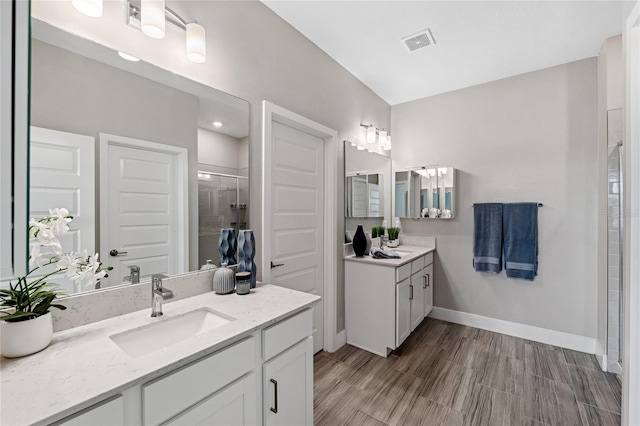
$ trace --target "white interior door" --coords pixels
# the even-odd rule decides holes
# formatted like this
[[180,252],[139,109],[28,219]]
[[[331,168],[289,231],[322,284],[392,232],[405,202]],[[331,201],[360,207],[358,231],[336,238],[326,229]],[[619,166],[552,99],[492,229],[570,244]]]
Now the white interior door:
[[[87,250],[90,254],[95,253],[95,229],[96,225],[95,208],[95,139],[92,137],[35,127],[30,127],[30,217],[36,218],[48,215],[51,208],[66,208],[73,217],[68,233],[61,237],[63,252]],[[74,288],[73,283],[62,275],[57,275],[50,280],[62,287],[68,293],[94,289],[92,288]]]
[[[271,195],[271,261],[273,265],[280,265],[271,269],[271,282],[277,285],[322,296],[324,283],[324,139],[275,121],[272,128]],[[324,329],[324,310],[322,301],[314,307],[314,352],[320,351],[323,347]]]
[[144,280],[154,274],[173,274],[184,272],[186,266],[185,253],[189,249],[181,235],[186,235],[187,223],[181,210],[185,204],[179,155],[152,149],[157,144],[109,135],[101,135],[101,194],[101,250],[104,254],[103,263],[113,268],[107,280],[102,280],[102,287],[120,284],[130,276],[130,266],[140,267],[140,279]]

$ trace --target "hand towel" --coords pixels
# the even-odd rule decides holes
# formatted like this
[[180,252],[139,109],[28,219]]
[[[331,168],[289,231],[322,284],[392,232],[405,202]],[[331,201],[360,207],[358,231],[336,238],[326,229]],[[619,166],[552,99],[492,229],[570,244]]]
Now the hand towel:
[[510,278],[518,278],[532,281],[537,274],[537,218],[538,208],[537,203],[509,203],[503,205],[503,224],[504,256],[506,275]]
[[396,252],[390,251],[385,251],[374,247],[374,248],[371,249],[370,254],[373,258],[382,259],[398,259],[402,257]]
[[502,270],[502,252],[503,208],[501,203],[480,203],[474,205],[474,231],[473,266],[476,271],[498,273]]

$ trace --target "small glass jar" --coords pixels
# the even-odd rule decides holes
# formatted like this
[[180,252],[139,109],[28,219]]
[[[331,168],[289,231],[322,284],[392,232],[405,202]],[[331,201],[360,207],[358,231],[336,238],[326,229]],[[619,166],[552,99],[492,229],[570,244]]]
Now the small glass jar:
[[217,267],[213,262],[212,260],[206,260],[206,263],[201,266],[200,270],[207,270],[216,269]]
[[238,272],[235,274],[236,284],[236,293],[239,295],[245,295],[250,293],[251,277],[251,272]]

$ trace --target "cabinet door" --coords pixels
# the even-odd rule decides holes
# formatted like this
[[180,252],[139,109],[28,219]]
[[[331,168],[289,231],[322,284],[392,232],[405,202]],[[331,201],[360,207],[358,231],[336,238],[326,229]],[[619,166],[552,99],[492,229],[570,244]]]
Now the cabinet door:
[[411,302],[410,298],[411,294],[411,278],[407,278],[396,285],[396,347],[399,347],[409,335],[411,331]]
[[265,425],[313,425],[313,341],[311,336],[304,340],[273,359],[265,363],[263,369],[263,408]]
[[423,275],[423,268],[419,271],[411,276],[410,290],[411,330],[412,331],[423,321],[425,309],[425,295],[424,297],[425,289]]
[[235,383],[224,388],[195,406],[187,410],[182,414],[165,424],[168,425],[245,426],[256,425],[257,419],[256,376],[252,373]]
[[433,277],[433,263],[424,268],[424,279],[423,277],[424,285],[424,316],[426,317],[432,311],[433,307],[433,286],[434,282]]
[[124,425],[124,401],[122,395],[118,395],[107,400],[90,407],[82,411],[53,424],[57,426],[109,426]]

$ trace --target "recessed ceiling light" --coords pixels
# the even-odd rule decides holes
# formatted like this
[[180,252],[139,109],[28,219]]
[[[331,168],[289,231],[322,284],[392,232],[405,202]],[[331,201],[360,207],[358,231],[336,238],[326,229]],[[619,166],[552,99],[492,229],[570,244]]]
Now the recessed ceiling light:
[[118,55],[122,58],[126,60],[136,62],[140,60],[140,59],[134,56],[128,54],[121,51],[118,51]]
[[221,127],[222,125],[222,123],[218,121],[215,121],[211,124],[216,127]]

